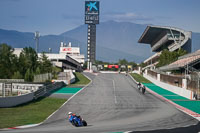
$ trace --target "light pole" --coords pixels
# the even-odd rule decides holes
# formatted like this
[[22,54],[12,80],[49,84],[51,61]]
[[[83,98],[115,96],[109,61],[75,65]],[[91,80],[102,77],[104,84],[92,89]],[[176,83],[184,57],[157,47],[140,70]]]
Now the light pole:
[[40,35],[39,31],[36,31],[35,34],[35,38],[34,38],[36,41],[36,53],[40,52],[39,51],[39,39]]

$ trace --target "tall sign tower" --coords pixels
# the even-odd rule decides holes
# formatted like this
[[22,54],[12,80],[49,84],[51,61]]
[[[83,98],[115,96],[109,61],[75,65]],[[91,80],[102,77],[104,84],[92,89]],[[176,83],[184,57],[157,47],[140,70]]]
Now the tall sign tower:
[[87,67],[90,71],[91,69],[92,64],[94,64],[96,59],[96,24],[99,24],[99,1],[85,1],[85,24],[88,24],[88,28],[87,45],[87,60],[88,62]]

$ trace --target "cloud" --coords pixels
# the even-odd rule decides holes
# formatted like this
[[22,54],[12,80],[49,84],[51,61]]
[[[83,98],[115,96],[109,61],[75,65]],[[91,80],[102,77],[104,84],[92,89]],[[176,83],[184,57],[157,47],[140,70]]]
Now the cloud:
[[113,12],[109,13],[104,13],[102,16],[102,17],[104,20],[108,20],[123,21],[133,22],[138,21],[146,21],[150,22],[148,21],[152,21],[155,19],[152,17],[147,16],[139,14],[138,14],[131,12],[120,13],[119,11],[119,13]]

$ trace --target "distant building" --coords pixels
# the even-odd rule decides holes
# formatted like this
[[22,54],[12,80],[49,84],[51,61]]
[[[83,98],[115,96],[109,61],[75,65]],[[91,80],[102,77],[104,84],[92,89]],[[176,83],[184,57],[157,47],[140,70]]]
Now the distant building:
[[[79,71],[82,71],[82,67],[80,63],[74,59],[69,56],[65,54],[49,53],[45,53],[45,54],[52,63],[54,65],[63,69],[63,70],[68,69]],[[42,55],[42,53],[38,53],[38,57],[41,57]]]
[[22,53],[23,48],[14,48],[13,54],[17,55],[19,58],[21,51]]
[[61,44],[59,53],[61,54],[65,54],[69,56],[77,61],[83,65],[85,61],[85,58],[83,54],[80,54],[80,47],[73,47],[72,48],[71,43],[70,41],[67,47],[62,41]]
[[158,62],[159,57],[162,51],[162,50],[167,49],[170,51],[175,51],[181,48],[185,50],[189,53],[191,53],[191,40],[192,32],[186,31],[178,28],[163,26],[147,26],[147,27],[138,41],[139,43],[150,44],[151,48],[152,48],[152,52],[157,52],[152,56],[150,57],[146,60],[143,62],[148,66],[146,67],[154,68],[154,67]]
[[[62,42],[61,41],[60,52],[58,53],[45,53],[45,54],[52,63],[54,65],[63,69],[63,70],[68,69],[79,71],[82,71],[82,67],[84,63],[84,55],[81,55],[80,52],[80,48],[78,47],[71,47],[71,42],[66,48],[66,45]],[[14,52],[13,53],[17,55],[19,58],[21,51],[22,53],[23,48],[14,48]],[[43,53],[38,53],[38,57],[40,58],[42,54]]]

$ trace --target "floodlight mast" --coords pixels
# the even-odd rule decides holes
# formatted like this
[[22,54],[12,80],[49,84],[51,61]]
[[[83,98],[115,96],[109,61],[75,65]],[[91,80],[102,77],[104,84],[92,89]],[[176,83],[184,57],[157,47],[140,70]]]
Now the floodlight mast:
[[36,50],[35,48],[37,54],[39,51],[39,39],[40,35],[39,31],[36,31],[35,34],[35,38],[34,38],[36,41]]

